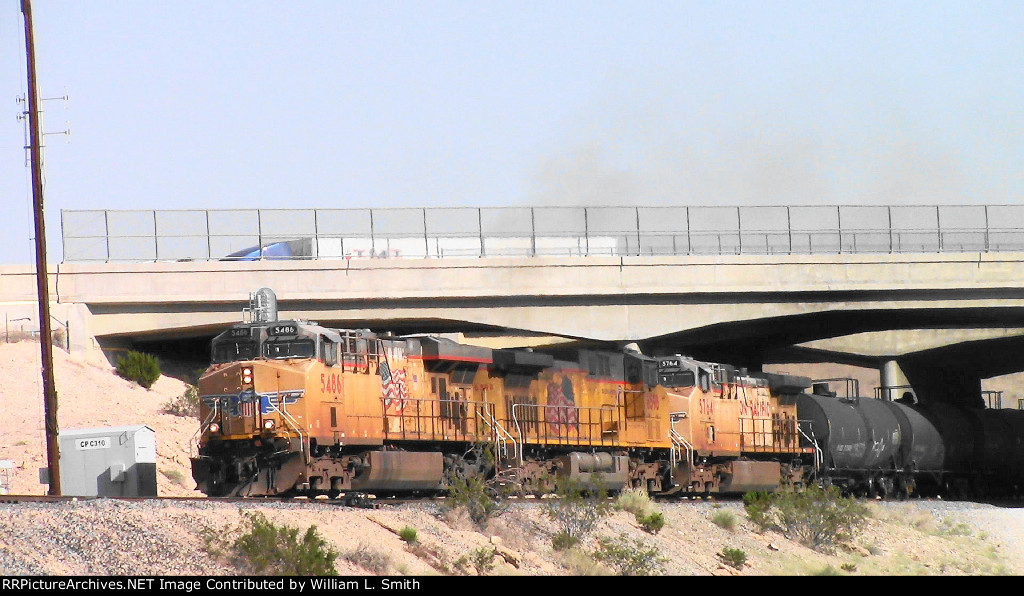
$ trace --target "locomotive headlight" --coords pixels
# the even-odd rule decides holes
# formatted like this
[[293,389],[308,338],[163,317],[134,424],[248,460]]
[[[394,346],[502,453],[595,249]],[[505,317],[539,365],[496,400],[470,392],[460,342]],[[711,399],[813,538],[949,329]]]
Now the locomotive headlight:
[[263,421],[263,429],[269,431],[274,429],[276,425],[274,420],[270,419],[267,419]]
[[252,368],[248,367],[244,367],[242,370],[242,377],[243,383],[248,384],[252,383],[253,379],[253,372]]
[[211,423],[208,428],[208,432],[215,433],[219,432],[220,428],[220,427],[218,423]]

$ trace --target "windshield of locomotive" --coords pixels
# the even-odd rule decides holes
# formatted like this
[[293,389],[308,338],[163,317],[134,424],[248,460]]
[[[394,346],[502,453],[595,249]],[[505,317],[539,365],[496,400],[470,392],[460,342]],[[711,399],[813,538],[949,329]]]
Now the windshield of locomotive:
[[266,358],[275,359],[304,358],[313,358],[316,354],[315,344],[313,340],[308,338],[300,338],[289,340],[269,340],[263,343],[263,354]]
[[224,363],[229,362],[251,360],[256,358],[258,354],[257,342],[249,340],[235,340],[231,339],[215,343],[212,349],[212,359],[213,363]]
[[695,376],[693,371],[685,370],[687,371],[676,371],[668,372],[664,371],[660,372],[660,385],[667,387],[690,387],[695,385]]

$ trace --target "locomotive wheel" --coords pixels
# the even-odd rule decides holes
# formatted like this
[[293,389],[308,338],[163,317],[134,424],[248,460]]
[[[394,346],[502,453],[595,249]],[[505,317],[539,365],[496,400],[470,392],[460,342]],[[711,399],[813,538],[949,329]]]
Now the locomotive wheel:
[[327,495],[329,499],[333,500],[337,499],[342,492],[342,483],[343,479],[339,477],[331,477],[331,488],[327,491]]
[[346,506],[357,508],[371,508],[371,500],[363,493],[347,493],[343,501]]

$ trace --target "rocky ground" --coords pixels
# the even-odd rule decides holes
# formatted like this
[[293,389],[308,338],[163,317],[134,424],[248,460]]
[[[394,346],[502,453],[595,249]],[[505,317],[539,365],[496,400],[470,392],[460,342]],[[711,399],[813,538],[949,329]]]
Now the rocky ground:
[[[437,504],[357,509],[304,501],[243,503],[159,501],[139,502],[83,499],[69,504],[0,504],[0,575],[232,575],[240,572],[229,559],[211,556],[203,536],[228,536],[257,510],[276,523],[304,529],[313,526],[340,554],[336,567],[342,575],[476,575],[472,554],[498,549],[490,575],[582,575],[614,573],[589,557],[599,538],[627,537],[634,550],[653,549],[663,560],[660,570],[669,575],[803,575],[829,573],[856,575],[979,575],[1024,573],[1024,508],[938,501],[870,502],[872,514],[850,547],[829,555],[818,553],[775,533],[758,533],[737,501],[705,501],[657,504],[667,523],[657,535],[644,532],[630,513],[619,511],[606,518],[577,551],[553,551],[551,539],[556,529],[545,516],[542,502],[517,505],[482,528]],[[156,431],[158,455],[158,491],[161,496],[194,496],[187,463],[198,421],[163,413],[164,404],[184,392],[185,384],[164,376],[149,391],[117,377],[109,369],[86,364],[57,349],[55,366],[61,429],[147,424]],[[46,466],[38,343],[0,344],[0,408],[0,460],[12,460],[11,494],[45,494],[45,486],[38,484],[38,468]],[[740,570],[725,564],[720,555],[725,548],[742,550],[748,560]],[[417,530],[417,545],[404,543],[398,534],[405,527]]]

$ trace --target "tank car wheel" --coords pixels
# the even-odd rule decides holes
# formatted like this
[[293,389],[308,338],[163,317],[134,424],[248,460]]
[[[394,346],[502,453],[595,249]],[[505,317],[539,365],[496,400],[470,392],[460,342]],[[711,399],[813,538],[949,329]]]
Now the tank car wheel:
[[888,477],[884,477],[879,479],[877,483],[879,490],[878,490],[880,498],[884,500],[891,497],[894,493],[895,489],[895,485],[893,479]]
[[885,491],[883,485],[881,487],[880,478],[876,477],[870,477],[867,481],[867,497],[872,499],[883,498],[885,497]]
[[913,475],[912,473],[904,473],[897,476],[895,480],[895,487],[897,499],[902,501],[908,499],[916,492],[916,488]]

